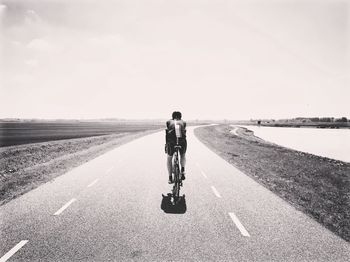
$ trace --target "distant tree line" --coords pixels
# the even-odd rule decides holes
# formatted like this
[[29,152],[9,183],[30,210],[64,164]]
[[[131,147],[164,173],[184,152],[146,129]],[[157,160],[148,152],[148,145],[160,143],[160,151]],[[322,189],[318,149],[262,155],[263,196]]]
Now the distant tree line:
[[[345,123],[350,122],[350,118],[349,120],[347,117],[336,118],[332,117],[296,117],[298,118],[288,119],[279,119],[277,122],[300,122],[305,123],[310,122],[321,123],[319,122],[330,123],[336,122],[341,123]],[[251,122],[255,122],[257,121],[258,124],[276,122],[277,121],[276,120],[272,119],[261,119],[257,120],[250,119]]]
[[314,117],[310,118],[305,118],[308,119],[312,122],[348,122],[348,121],[347,117],[336,118],[332,117]]

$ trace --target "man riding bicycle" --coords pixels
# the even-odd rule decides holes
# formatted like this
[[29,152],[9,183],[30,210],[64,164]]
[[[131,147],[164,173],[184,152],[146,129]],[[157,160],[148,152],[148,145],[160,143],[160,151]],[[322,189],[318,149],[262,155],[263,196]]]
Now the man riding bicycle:
[[169,184],[173,183],[172,176],[172,161],[173,155],[175,151],[175,145],[180,145],[181,147],[179,151],[181,156],[180,162],[181,166],[181,179],[185,181],[185,175],[186,153],[187,148],[186,131],[186,122],[182,120],[182,116],[181,112],[175,111],[172,114],[172,119],[167,121],[166,124],[167,129],[166,130],[166,145],[165,150],[167,154],[167,166],[169,177]]

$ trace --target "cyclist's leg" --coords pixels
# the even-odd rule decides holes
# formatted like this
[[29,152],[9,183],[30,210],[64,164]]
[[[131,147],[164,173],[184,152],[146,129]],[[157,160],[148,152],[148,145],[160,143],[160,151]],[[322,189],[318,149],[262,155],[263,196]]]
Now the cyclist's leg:
[[173,160],[172,162],[174,151],[174,145],[173,143],[169,143],[168,145],[167,152],[167,166],[169,179],[169,183],[172,183],[172,164]]
[[185,154],[181,154],[180,165],[181,163],[181,179],[184,180],[185,180],[185,172],[186,158],[186,154],[184,153]]
[[186,161],[186,153],[182,154],[181,155],[180,163],[183,170],[185,169]]
[[185,174],[186,158],[187,144],[187,140],[183,140],[181,143],[182,148],[181,149],[181,157],[180,161],[181,167],[181,174],[183,181],[185,178]]
[[172,175],[172,157],[171,155],[167,155],[167,166],[169,177],[173,176]]

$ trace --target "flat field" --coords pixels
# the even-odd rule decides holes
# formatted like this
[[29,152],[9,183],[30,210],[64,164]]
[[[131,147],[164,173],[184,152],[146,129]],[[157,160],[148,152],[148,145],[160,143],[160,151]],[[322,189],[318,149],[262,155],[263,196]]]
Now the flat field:
[[[260,126],[275,127],[283,127],[304,128],[330,128],[328,129],[350,128],[350,122],[311,122],[291,121],[262,121]],[[257,121],[232,121],[229,123],[233,124],[238,125],[251,125],[258,126]]]
[[96,136],[125,133],[135,133],[147,130],[158,129],[163,127],[164,123],[157,122],[115,121],[108,122],[104,121],[89,122],[75,121],[22,121],[0,121],[0,147],[34,143],[58,140]]

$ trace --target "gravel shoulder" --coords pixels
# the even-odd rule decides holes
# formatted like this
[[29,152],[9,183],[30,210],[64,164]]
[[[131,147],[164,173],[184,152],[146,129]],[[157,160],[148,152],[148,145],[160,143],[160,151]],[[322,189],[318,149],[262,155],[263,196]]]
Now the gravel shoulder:
[[116,134],[74,139],[70,139],[5,147],[0,149],[0,206],[19,196],[67,172],[72,169],[101,155],[108,151],[142,136],[149,134],[156,131],[152,130],[150,131],[134,132],[130,132]]
[[232,127],[228,125],[217,125],[213,126],[200,127],[195,130],[195,135],[207,146],[223,158],[246,174],[279,196],[299,210],[305,213],[336,234],[350,242],[350,164],[345,162],[340,161],[318,156],[286,148],[263,140],[254,136],[253,132],[243,128],[239,128],[232,132]]

